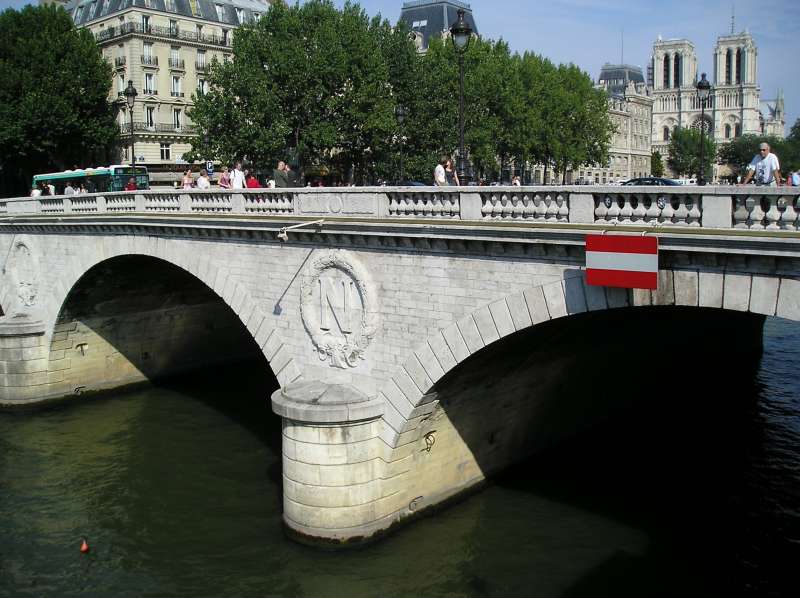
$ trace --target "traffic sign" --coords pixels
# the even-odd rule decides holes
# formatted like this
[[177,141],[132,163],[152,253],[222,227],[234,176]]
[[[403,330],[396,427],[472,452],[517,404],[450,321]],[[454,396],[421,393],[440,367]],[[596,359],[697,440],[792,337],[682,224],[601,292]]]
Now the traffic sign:
[[213,161],[209,160],[207,161],[206,162],[206,169],[208,176],[212,176],[214,171],[214,165]]

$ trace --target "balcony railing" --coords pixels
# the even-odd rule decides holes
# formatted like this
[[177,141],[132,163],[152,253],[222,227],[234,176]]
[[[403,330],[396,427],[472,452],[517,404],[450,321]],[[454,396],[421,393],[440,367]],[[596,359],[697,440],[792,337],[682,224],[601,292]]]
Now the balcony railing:
[[[182,125],[177,127],[173,124],[157,123],[150,125],[145,122],[138,122],[134,121],[133,126],[133,132],[139,132],[162,133],[183,134],[194,134],[196,130],[195,125]],[[131,130],[131,123],[120,124],[120,131],[124,134],[130,134]]]
[[185,67],[185,62],[183,59],[175,58],[171,58],[173,57],[169,58],[169,64],[170,68],[183,70]]
[[173,97],[184,97],[184,93],[183,92],[175,91],[171,91],[170,95]]
[[113,39],[121,36],[135,34],[207,44],[226,47],[231,46],[231,37],[201,34],[190,31],[183,31],[177,28],[150,25],[145,27],[138,23],[126,23],[122,25],[109,27],[101,31],[95,35],[96,41],[101,42]]
[[115,67],[122,67],[126,65],[126,57],[124,56],[119,56],[114,59],[114,63]]
[[200,62],[195,62],[195,67],[196,71],[201,72],[206,72],[209,68],[208,64],[204,61]]
[[143,65],[152,66],[158,66],[158,57],[150,55],[141,55],[141,61]]

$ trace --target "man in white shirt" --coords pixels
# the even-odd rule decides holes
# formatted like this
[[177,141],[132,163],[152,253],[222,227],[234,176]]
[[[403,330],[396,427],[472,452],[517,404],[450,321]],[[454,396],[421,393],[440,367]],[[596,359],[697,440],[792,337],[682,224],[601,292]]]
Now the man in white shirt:
[[238,189],[244,189],[246,185],[245,176],[241,169],[241,162],[236,162],[230,178],[231,184],[231,188],[235,190]]
[[201,169],[200,174],[197,180],[196,185],[197,189],[210,189],[211,185],[205,169]]
[[439,163],[434,170],[434,185],[439,186],[446,186],[447,182],[445,170],[445,166],[448,161],[448,157],[442,156]]
[[759,153],[753,159],[747,168],[747,174],[744,180],[741,184],[746,185],[755,177],[755,184],[759,186],[769,186],[774,187],[780,185],[781,181],[780,165],[777,156],[771,153],[769,144],[765,143],[761,143],[759,147]]

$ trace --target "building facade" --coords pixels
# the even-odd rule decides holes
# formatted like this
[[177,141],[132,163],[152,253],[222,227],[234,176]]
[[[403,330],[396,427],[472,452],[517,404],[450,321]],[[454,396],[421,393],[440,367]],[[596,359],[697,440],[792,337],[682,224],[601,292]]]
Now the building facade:
[[[136,162],[148,166],[154,183],[175,180],[184,164],[183,155],[191,149],[191,139],[196,133],[189,114],[193,94],[204,94],[208,88],[207,74],[212,61],[230,59],[233,30],[242,24],[256,20],[269,9],[269,0],[73,0],[65,5],[77,26],[89,29],[94,35],[105,57],[114,68],[114,82],[109,94],[118,109],[118,118],[122,135],[121,162],[131,161],[131,139],[134,143]],[[138,93],[132,117],[121,93],[131,80]]]
[[465,20],[473,30],[474,34],[478,35],[478,30],[469,4],[458,0],[412,0],[403,3],[399,20],[406,23],[419,52],[424,53],[427,49],[431,37],[446,37],[450,35],[450,26],[457,21],[457,10],[465,10]]
[[[658,39],[654,44],[648,74],[653,99],[652,150],[658,151],[666,158],[668,154],[668,144],[673,131],[679,127],[703,128],[719,145],[745,134],[784,136],[785,121],[782,94],[766,106],[761,103],[757,64],[758,50],[750,32],[718,36],[708,80],[713,85],[713,93],[705,108],[704,119],[695,86],[701,75],[694,45],[687,39]],[[715,174],[726,174],[715,167]]]

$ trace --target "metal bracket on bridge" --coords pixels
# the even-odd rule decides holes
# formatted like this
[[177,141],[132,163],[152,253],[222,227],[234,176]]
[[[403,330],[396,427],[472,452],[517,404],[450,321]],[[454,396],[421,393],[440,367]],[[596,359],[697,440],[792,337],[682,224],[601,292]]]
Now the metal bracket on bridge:
[[282,227],[278,233],[277,232],[277,237],[280,241],[284,242],[288,241],[288,236],[287,231],[290,230],[312,225],[321,225],[324,223],[324,219],[320,219],[314,221],[306,222],[294,225],[287,227]]

